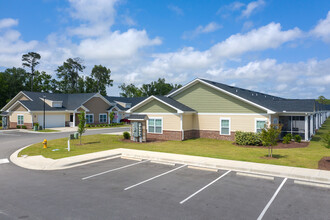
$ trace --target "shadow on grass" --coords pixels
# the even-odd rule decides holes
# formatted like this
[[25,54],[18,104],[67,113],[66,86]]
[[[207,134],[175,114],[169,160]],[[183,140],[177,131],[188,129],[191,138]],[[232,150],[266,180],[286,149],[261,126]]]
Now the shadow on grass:
[[310,140],[313,141],[317,142],[321,141],[321,137],[314,137]]
[[75,144],[75,145],[79,146],[93,144],[97,144],[102,142],[99,141],[97,142],[85,142],[81,143],[81,145],[78,143],[79,144]]
[[287,158],[287,155],[273,154],[272,157],[268,157],[268,153],[267,155],[263,155],[265,156],[261,158],[266,159],[276,159]]

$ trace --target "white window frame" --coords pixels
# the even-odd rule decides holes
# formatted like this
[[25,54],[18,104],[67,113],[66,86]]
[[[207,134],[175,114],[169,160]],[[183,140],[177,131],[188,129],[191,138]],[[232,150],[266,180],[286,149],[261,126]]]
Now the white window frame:
[[[99,123],[107,123],[108,119],[107,114],[105,113],[100,113],[99,116]],[[101,122],[101,115],[105,115],[106,119],[105,118],[106,121],[105,122]]]
[[[222,118],[221,116],[220,121],[220,132],[219,130],[220,134],[221,135],[226,135],[230,136],[231,134],[231,118]],[[228,120],[229,122],[229,134],[223,134],[221,130],[222,126],[222,120]]]
[[[90,113],[89,114],[86,114],[86,123],[89,124],[90,124],[94,123],[94,114]],[[90,115],[92,115],[93,116],[92,119],[93,119],[92,122],[88,122],[87,120],[87,116]]]
[[[163,117],[150,117],[147,121],[147,133],[156,134],[163,134]],[[152,119],[156,120],[157,119],[161,119],[162,124],[161,125],[161,133],[151,132],[149,132],[149,120]],[[157,124],[155,123],[154,127],[155,129],[154,131],[156,131],[156,127],[155,125]]]
[[267,124],[268,120],[265,118],[255,118],[255,133],[257,133],[257,121],[264,121],[266,125],[267,128]]
[[[18,114],[17,117],[17,125],[24,125],[24,115],[22,114]],[[19,121],[19,116],[22,116],[23,118],[22,123],[19,123],[20,119]]]

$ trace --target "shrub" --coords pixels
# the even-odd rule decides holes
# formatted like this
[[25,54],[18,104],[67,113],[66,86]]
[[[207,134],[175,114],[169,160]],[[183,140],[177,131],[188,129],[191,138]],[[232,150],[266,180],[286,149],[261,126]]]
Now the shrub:
[[322,140],[323,144],[326,148],[330,149],[330,130],[328,133],[323,135]]
[[295,135],[294,137],[294,141],[298,143],[300,143],[302,139],[300,135]]
[[19,125],[16,126],[17,129],[21,129],[21,126]]
[[26,129],[28,128],[24,125],[22,125],[21,127],[22,129]]
[[261,138],[259,133],[247,132],[237,131],[235,135],[235,140],[236,144],[241,145],[251,145],[260,146],[262,143]]
[[35,126],[39,127],[39,123],[34,123],[34,127]]
[[292,138],[292,135],[290,134],[286,134],[283,138],[283,143],[285,144],[289,144]]
[[124,140],[125,139],[130,139],[130,133],[126,131],[126,132],[123,133]]
[[293,139],[293,135],[290,133],[288,133],[284,136],[288,136],[286,137],[291,141]]
[[88,128],[92,126],[90,124],[86,124],[86,128],[87,126]]

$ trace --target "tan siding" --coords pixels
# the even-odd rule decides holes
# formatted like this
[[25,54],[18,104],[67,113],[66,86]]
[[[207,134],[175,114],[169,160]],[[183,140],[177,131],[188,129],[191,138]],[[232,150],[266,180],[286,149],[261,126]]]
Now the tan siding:
[[32,122],[32,118],[31,114],[27,112],[25,113],[21,113],[13,112],[10,116],[9,118],[10,122],[16,122],[17,124],[17,115],[24,115],[24,123],[30,123]]
[[230,123],[231,131],[239,131],[254,132],[255,130],[255,120],[258,119],[267,119],[269,118],[265,115],[195,115],[193,118],[193,129],[196,130],[214,130],[219,131],[220,129],[220,118],[230,118]]
[[194,115],[195,114],[184,114],[183,117],[183,130],[191,130],[193,129]]
[[28,111],[25,107],[20,104],[18,104],[10,111],[14,111],[12,112],[17,111],[24,111],[24,112]]
[[29,100],[25,95],[21,94],[18,98],[18,100]]
[[180,124],[181,122],[180,117],[179,115],[171,114],[167,115],[157,114],[147,114],[149,118],[162,118],[163,120],[163,130],[178,131],[180,131],[181,126]]
[[111,108],[110,107],[110,105],[100,98],[98,97],[94,97],[84,104],[83,104],[88,110],[89,108],[89,112],[86,113],[89,114],[94,114],[94,123],[99,123],[99,115],[100,113],[104,113],[107,114],[107,109]]
[[133,111],[135,112],[142,113],[140,112],[153,113],[174,113],[178,112],[174,109],[164,104],[157,100],[151,100],[151,101],[147,103],[135,110]]
[[174,99],[184,104],[201,113],[265,113],[265,111],[252,105],[233,97],[215,89],[203,84],[198,82],[198,83],[194,85],[180,93],[172,97]]

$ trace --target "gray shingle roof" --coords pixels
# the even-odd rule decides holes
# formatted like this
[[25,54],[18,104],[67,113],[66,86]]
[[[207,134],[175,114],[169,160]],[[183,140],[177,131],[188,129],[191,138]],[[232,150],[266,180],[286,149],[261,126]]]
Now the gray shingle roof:
[[195,112],[195,110],[175,100],[171,98],[163,96],[154,96],[161,100],[174,107],[182,111],[187,112],[187,111],[190,112]]
[[21,100],[20,102],[28,108],[29,110],[34,111],[42,111],[44,107],[43,96],[46,96],[46,100],[47,99],[54,101],[62,101],[62,108],[54,107],[52,107],[46,104],[44,108],[48,111],[55,111],[74,110],[87,100],[96,94],[97,93],[87,93],[71,94],[67,94],[47,93],[35,92],[23,91],[24,95],[25,94],[32,99],[32,101],[28,100]]
[[[105,96],[105,97],[109,102],[114,103],[117,101],[119,102],[130,103],[131,103],[131,107],[132,107],[139,103],[147,98],[148,97],[127,97],[129,98],[123,97],[109,96]],[[116,106],[123,110],[127,110],[130,108],[125,108],[119,105]]]
[[282,111],[291,112],[313,112],[315,108],[317,102],[313,99],[287,99],[280,97],[262,93],[250,90],[243,89],[238,87],[231,86],[216,82],[204,79],[199,79],[201,80],[240,97],[259,105],[276,112],[284,112]]

